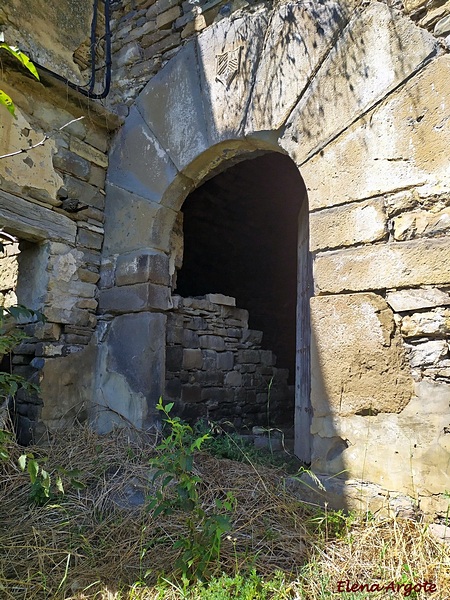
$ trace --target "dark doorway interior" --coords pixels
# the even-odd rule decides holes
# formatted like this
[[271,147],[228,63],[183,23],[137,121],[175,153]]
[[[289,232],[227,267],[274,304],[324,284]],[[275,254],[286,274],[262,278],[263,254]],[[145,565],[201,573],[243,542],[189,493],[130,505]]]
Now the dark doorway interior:
[[176,292],[184,297],[218,293],[236,297],[236,305],[249,311],[251,328],[263,331],[263,347],[271,350],[277,355],[277,367],[290,369],[290,384],[294,384],[295,372],[298,216],[301,204],[306,197],[306,188],[297,168],[289,157],[276,153],[269,153],[239,163],[206,182],[189,195],[183,206],[184,224],[184,254],[183,265],[178,274]]

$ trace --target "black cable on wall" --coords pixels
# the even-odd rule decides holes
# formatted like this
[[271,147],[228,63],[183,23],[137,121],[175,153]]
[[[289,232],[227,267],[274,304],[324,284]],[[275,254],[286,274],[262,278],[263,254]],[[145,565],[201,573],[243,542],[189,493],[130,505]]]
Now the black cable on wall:
[[111,56],[111,40],[110,17],[110,0],[103,0],[105,8],[105,32],[104,36],[105,42],[105,70],[104,88],[101,93],[94,93],[95,81],[97,69],[96,64],[96,55],[95,50],[97,42],[97,36],[96,32],[98,12],[98,0],[94,0],[93,18],[91,24],[90,46],[91,64],[91,76],[89,82],[86,86],[81,86],[54,72],[33,60],[33,62],[38,69],[48,74],[62,82],[83,95],[91,99],[105,99],[109,93],[111,84],[111,67],[112,63]]

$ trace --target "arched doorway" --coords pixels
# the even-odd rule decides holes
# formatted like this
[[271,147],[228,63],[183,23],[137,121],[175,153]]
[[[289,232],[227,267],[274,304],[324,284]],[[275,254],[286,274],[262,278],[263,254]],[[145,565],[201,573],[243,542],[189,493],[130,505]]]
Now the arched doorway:
[[[308,296],[310,284],[306,187],[292,159],[283,154],[258,152],[210,177],[187,196],[182,207],[183,255],[173,282],[174,293],[184,298],[196,298],[195,303],[179,301],[173,315],[169,315],[168,361],[166,366],[167,392],[178,404],[184,418],[206,417],[231,421],[237,428],[258,425],[283,428],[288,437],[294,438],[294,408],[296,395],[304,393],[303,403],[309,407],[309,341],[304,339],[306,330],[297,330],[298,317],[303,328],[309,330]],[[173,339],[171,321],[187,329],[183,338]],[[308,438],[301,443],[309,442],[309,414],[304,412],[301,419],[307,421]],[[301,281],[297,284],[298,262],[302,265]],[[299,232],[306,242],[298,249]],[[243,308],[248,315],[240,325]],[[309,444],[308,449],[301,454],[308,461]],[[233,313],[233,304],[242,312]]]

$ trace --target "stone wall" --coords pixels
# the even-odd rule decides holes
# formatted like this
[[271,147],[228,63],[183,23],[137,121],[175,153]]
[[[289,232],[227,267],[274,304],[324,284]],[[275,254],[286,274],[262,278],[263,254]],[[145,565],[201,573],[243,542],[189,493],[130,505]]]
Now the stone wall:
[[253,12],[264,6],[265,2],[240,0],[124,0],[114,2],[111,26],[113,34],[113,67],[115,74],[111,95],[108,100],[108,105],[114,108],[119,114],[126,115],[129,107],[145,85],[179,50],[187,42],[212,23],[217,22],[240,10]]
[[8,307],[17,303],[16,291],[18,274],[18,266],[19,244],[16,242],[2,241],[3,247],[3,251],[0,252],[0,306]]
[[[45,324],[26,326],[30,339],[18,348],[13,360],[15,372],[41,384],[44,405],[38,409],[35,400],[22,395],[19,399],[17,426],[20,441],[28,442],[37,421],[52,427],[72,422],[75,415],[86,417],[85,405],[90,401],[86,373],[79,381],[86,379],[84,391],[74,393],[80,378],[76,371],[70,372],[70,363],[84,355],[96,328],[97,288],[103,232],[106,169],[108,164],[107,150],[110,130],[117,126],[117,120],[102,109],[82,100],[44,74],[39,83],[17,71],[12,63],[5,65],[0,78],[0,87],[12,97],[16,106],[16,119],[1,106],[0,155],[22,150],[18,155],[0,159],[0,227],[19,238],[21,251],[18,259],[17,301],[29,307],[42,311],[47,320]],[[39,426],[39,436],[46,428]],[[28,151],[33,144],[39,145]]]
[[184,298],[173,296],[173,309],[168,315],[167,330],[165,398],[175,403],[175,410],[181,417],[191,422],[201,418],[231,425],[238,431],[249,430],[254,426],[279,427],[292,432],[294,406],[293,392],[287,384],[288,370],[275,368],[276,358],[271,351],[261,349],[263,332],[248,329],[248,311],[235,307],[235,299],[221,294],[210,294],[202,298]]

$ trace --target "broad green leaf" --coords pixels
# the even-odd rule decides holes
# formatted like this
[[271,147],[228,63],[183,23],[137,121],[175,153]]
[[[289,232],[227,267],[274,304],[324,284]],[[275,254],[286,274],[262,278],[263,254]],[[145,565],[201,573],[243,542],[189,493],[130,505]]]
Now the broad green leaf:
[[11,98],[6,93],[1,90],[0,91],[0,105],[4,105],[11,114],[15,117],[16,117],[14,104]]
[[39,466],[38,462],[34,459],[29,459],[28,461],[28,465],[27,469],[30,476],[31,484],[35,483],[39,470]]
[[24,454],[19,457],[18,462],[19,466],[23,472],[25,470],[27,461],[27,455]]
[[17,48],[4,43],[0,43],[0,49],[6,50],[10,54],[19,60],[24,67],[39,81],[39,75],[34,65],[25,53],[22,52]]

